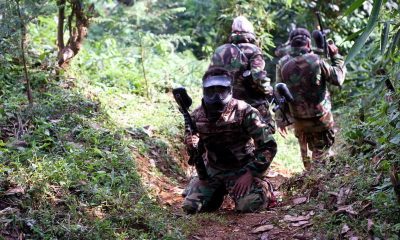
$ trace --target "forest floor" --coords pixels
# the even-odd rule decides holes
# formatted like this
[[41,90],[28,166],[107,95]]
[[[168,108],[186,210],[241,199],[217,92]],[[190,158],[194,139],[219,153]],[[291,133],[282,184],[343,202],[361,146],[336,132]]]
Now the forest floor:
[[234,211],[234,203],[230,197],[226,196],[223,204],[217,212],[211,213],[204,213],[189,216],[184,213],[181,208],[184,199],[181,195],[189,180],[179,177],[177,182],[170,179],[176,179],[177,176],[165,174],[154,177],[148,169],[151,165],[143,158],[138,166],[141,166],[139,170],[143,180],[154,192],[160,205],[169,207],[176,218],[187,218],[188,221],[192,220],[196,222],[195,229],[189,229],[189,239],[197,240],[218,239],[260,239],[264,240],[279,239],[309,239],[316,234],[309,231],[309,227],[313,225],[312,220],[315,212],[302,209],[302,205],[308,201],[310,197],[308,193],[294,195],[289,193],[290,185],[301,180],[304,176],[304,173],[299,174],[292,176],[288,173],[289,169],[284,168],[273,162],[271,169],[267,175],[274,187],[275,195],[278,200],[278,205],[270,209],[255,213],[238,213]]

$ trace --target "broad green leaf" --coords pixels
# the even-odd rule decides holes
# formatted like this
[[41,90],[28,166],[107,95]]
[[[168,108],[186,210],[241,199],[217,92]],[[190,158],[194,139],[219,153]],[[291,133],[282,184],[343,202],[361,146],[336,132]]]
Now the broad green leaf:
[[349,51],[348,56],[347,56],[345,61],[345,65],[351,61],[359,52],[364,45],[369,36],[377,24],[378,22],[379,13],[382,6],[383,0],[375,0],[373,6],[372,12],[370,17],[369,17],[367,25],[364,32],[363,33],[356,41],[352,47]]
[[358,0],[354,2],[353,3],[348,9],[347,9],[343,15],[346,16],[347,16],[351,13],[356,9],[362,5],[365,1],[366,0]]
[[286,0],[285,3],[286,1],[286,6],[291,7],[292,3],[292,0]]
[[361,29],[358,31],[354,33],[353,33],[345,38],[341,44],[344,42],[350,41],[354,39],[360,35],[360,33],[364,31],[366,29],[364,28],[362,29]]
[[398,46],[398,44],[400,40],[400,29],[399,29],[393,38],[393,41],[391,43],[387,52],[387,55],[393,55],[395,52],[395,50]]
[[399,134],[394,137],[395,138],[390,139],[390,142],[394,144],[399,144],[400,142],[400,134]]
[[393,121],[397,119],[400,114],[400,112],[397,112],[393,114],[390,116],[390,121]]
[[385,49],[387,44],[389,32],[390,30],[390,23],[387,21],[386,21],[383,26],[381,37],[381,54],[384,54]]

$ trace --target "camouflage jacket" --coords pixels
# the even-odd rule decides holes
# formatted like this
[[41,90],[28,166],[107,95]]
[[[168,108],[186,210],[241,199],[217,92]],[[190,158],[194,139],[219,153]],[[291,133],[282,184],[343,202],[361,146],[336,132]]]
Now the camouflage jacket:
[[290,49],[291,49],[290,45],[287,41],[287,43],[285,43],[279,46],[275,49],[274,53],[276,57],[281,58],[290,53]]
[[254,176],[262,175],[267,169],[276,153],[277,147],[275,140],[268,131],[268,127],[260,119],[259,112],[248,104],[243,101],[239,100],[233,98],[227,105],[220,117],[216,122],[211,122],[207,119],[204,104],[197,108],[192,114],[192,119],[197,126],[200,138],[204,145],[205,150],[204,159],[207,164],[211,167],[223,170],[244,170],[249,169]]
[[[212,57],[211,62],[209,67],[215,67],[213,66],[223,67],[230,71],[234,77],[233,88],[233,97],[238,99],[243,100],[252,105],[257,105],[266,100],[267,95],[271,93],[270,80],[266,75],[266,71],[264,70],[265,64],[261,50],[255,43],[254,35],[250,34],[235,34],[233,33],[230,38],[230,43],[222,45],[216,49]],[[248,75],[243,77],[244,73]]]
[[303,48],[292,48],[290,55],[287,55],[281,59],[277,65],[276,74],[277,82],[281,82],[286,83],[294,98],[293,102],[289,104],[290,115],[295,118],[303,118],[301,119],[320,117],[331,111],[331,105],[330,94],[327,87],[327,83],[339,86],[343,84],[346,71],[344,65],[343,57],[338,54],[331,58],[332,65],[330,64],[322,57]]

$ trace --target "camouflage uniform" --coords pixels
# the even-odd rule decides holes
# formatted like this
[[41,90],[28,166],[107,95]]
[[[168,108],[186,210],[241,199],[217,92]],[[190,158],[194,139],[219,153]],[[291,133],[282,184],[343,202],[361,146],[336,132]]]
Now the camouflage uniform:
[[217,210],[220,206],[224,196],[231,191],[237,179],[249,170],[253,177],[253,181],[250,191],[243,196],[236,199],[232,196],[235,202],[236,210],[242,212],[252,212],[268,206],[271,202],[273,196],[271,186],[266,183],[262,178],[276,153],[276,143],[265,124],[260,119],[259,112],[243,101],[232,98],[225,107],[219,119],[215,122],[210,122],[206,116],[204,104],[195,110],[192,114],[192,118],[198,129],[200,139],[203,143],[206,151],[203,156],[207,170],[208,178],[206,181],[199,181],[198,178],[194,178],[189,185],[187,195],[184,201],[183,207],[186,212],[192,213]]
[[[331,105],[330,94],[327,87],[327,83],[339,86],[343,84],[345,73],[344,61],[342,56],[338,54],[331,57],[331,64],[317,54],[311,52],[309,48],[292,48],[290,54],[284,57],[278,62],[276,73],[277,82],[281,82],[286,83],[294,98],[294,102],[289,103],[289,110],[294,122],[294,127],[296,136],[299,140],[303,162],[304,162],[306,169],[310,167],[307,145],[312,150],[312,159],[317,161],[321,160],[329,155],[331,146],[333,145],[335,135],[333,130],[334,124],[333,116],[331,112]],[[285,126],[287,125],[278,114],[277,118],[278,126]]]
[[[257,109],[261,114],[263,120],[269,125],[271,134],[275,132],[275,124],[272,118],[269,108],[269,104],[267,100],[272,95],[272,89],[270,85],[270,79],[266,76],[265,65],[261,49],[255,45],[255,35],[252,33],[232,33],[229,39],[230,43],[222,45],[216,49],[212,57],[211,62],[209,67],[223,67],[230,71],[234,77],[233,88],[233,97],[246,102]],[[243,76],[244,73],[249,75]]]
[[289,42],[287,42],[283,44],[276,48],[275,53],[274,51],[275,56],[279,58],[279,59],[285,56],[290,53],[290,49],[291,49]]

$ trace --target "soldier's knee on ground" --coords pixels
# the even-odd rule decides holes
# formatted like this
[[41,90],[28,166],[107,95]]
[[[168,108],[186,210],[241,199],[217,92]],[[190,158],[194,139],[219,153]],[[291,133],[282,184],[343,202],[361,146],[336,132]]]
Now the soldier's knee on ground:
[[186,197],[183,204],[183,210],[188,214],[193,214],[201,212],[212,212],[218,210],[222,204],[224,199],[225,192],[223,191],[217,191],[208,199],[207,199],[203,196],[200,194],[192,194]]
[[194,214],[200,212],[200,211],[202,207],[202,203],[199,201],[193,201],[185,199],[185,200],[182,207],[185,213],[190,214]]
[[247,194],[242,197],[235,200],[235,207],[236,211],[243,212],[253,212],[268,208],[268,207],[272,207],[276,205],[276,201],[275,197],[273,193],[273,187],[271,183],[266,179],[254,178],[255,181],[252,190]]
[[265,199],[262,195],[262,193],[250,193],[236,200],[235,209],[237,211],[245,213],[248,212],[254,212],[262,209],[267,205]]
[[224,199],[224,195],[226,194],[225,186],[222,184],[214,184],[207,182],[202,181],[195,177],[191,181],[185,191],[186,196],[183,205],[183,209],[186,213],[191,214],[202,212],[210,212],[218,210],[222,203]]
[[199,180],[198,176],[192,176],[192,177],[189,183],[186,187],[181,194],[183,196],[181,197],[186,197],[190,192],[191,189],[197,184]]

